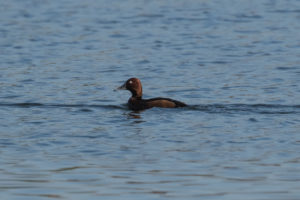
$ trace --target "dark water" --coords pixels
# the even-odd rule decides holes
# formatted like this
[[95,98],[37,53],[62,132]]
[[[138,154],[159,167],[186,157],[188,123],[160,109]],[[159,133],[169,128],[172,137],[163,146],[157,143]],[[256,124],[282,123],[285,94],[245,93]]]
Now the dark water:
[[[81,1],[75,0],[53,1],[27,0],[0,1],[0,199],[146,199],[196,199],[249,200],[257,199],[300,200],[300,4],[300,0],[209,1],[205,0],[165,1],[99,1],[93,0]],[[153,109],[138,113],[129,111],[125,105],[130,92],[112,90],[134,75],[142,80],[145,98],[161,96],[177,99],[187,103],[190,107],[179,109]]]

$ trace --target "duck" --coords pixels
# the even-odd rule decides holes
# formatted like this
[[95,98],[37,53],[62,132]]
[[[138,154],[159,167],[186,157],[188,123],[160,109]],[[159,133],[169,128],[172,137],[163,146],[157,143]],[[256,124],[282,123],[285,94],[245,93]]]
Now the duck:
[[142,86],[141,82],[138,78],[132,77],[134,78],[129,78],[123,85],[117,88],[117,90],[128,90],[131,92],[132,96],[130,97],[128,101],[128,108],[134,111],[138,111],[148,109],[155,107],[164,108],[175,108],[188,106],[184,103],[173,99],[160,97],[148,99],[143,99],[142,96],[143,95],[142,90]]

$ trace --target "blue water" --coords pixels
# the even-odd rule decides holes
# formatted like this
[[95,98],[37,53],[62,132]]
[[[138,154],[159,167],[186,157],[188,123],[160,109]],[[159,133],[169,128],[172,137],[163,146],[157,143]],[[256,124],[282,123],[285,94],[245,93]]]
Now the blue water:
[[[115,199],[130,200],[177,199],[268,200],[300,200],[300,195],[300,0],[287,0],[219,1],[215,0],[155,1],[118,0],[114,1],[78,0],[49,1],[31,0],[0,1],[0,199],[44,199]],[[141,78],[145,98],[162,96],[177,99],[190,105],[186,108],[172,109],[155,108],[141,112],[133,112],[127,109],[126,103],[131,94],[127,91],[112,91],[131,77]]]

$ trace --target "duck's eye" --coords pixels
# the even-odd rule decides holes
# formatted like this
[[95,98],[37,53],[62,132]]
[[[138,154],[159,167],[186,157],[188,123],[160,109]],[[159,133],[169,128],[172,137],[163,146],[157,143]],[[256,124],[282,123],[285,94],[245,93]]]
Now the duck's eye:
[[129,83],[130,84],[134,83],[130,80]]

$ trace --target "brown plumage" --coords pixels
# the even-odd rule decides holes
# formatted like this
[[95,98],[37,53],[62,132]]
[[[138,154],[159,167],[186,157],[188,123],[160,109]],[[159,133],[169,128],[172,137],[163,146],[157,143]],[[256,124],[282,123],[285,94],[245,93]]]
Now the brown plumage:
[[142,99],[142,86],[141,81],[137,78],[130,78],[121,86],[117,89],[122,89],[129,90],[132,94],[131,98],[128,100],[128,104],[129,108],[136,111],[141,110],[148,109],[153,107],[170,108],[182,107],[186,106],[186,104],[182,102],[168,98],[161,98],[161,97],[149,99]]

